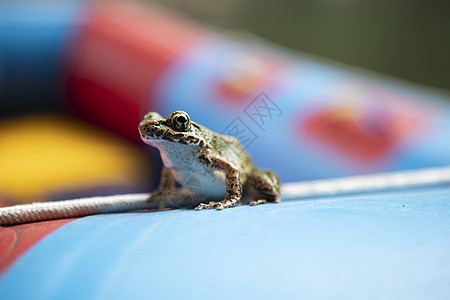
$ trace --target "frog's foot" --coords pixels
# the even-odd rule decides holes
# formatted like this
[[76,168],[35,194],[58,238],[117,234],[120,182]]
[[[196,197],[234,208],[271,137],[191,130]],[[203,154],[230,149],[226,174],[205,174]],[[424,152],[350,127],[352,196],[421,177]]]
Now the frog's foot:
[[174,192],[164,189],[160,190],[157,190],[151,193],[147,199],[148,202],[158,201],[159,203],[159,209],[164,209],[165,207],[165,202],[168,197],[169,197],[171,192],[173,193]]
[[280,203],[280,198],[278,197],[270,197],[267,199],[265,199],[251,200],[249,203],[250,206],[255,206],[260,204],[271,203]]
[[179,189],[173,188],[168,188],[164,189],[159,189],[151,193],[147,199],[148,202],[158,202],[159,204],[158,209],[162,209],[166,208],[166,203],[170,205],[168,206],[173,209],[174,203],[179,205],[174,205],[177,207],[182,207],[182,204],[185,198],[192,197],[192,193],[186,190]]
[[249,204],[251,206],[255,206],[259,204],[270,203],[279,203],[280,201],[279,195],[280,189],[280,183],[279,179],[277,175],[271,171],[263,171],[255,167],[247,180],[245,188],[251,200]]
[[255,206],[261,204],[267,203],[267,200],[265,199],[257,199],[259,200],[254,200],[250,201],[249,205],[251,206]]
[[237,198],[230,198],[232,199],[227,199],[220,201],[216,202],[212,201],[207,204],[203,203],[202,203],[196,207],[195,208],[196,212],[197,211],[204,209],[210,209],[223,210],[224,208],[228,208],[238,206],[240,202],[239,201]]
[[153,201],[159,204],[159,209],[170,208],[192,208],[195,204],[199,203],[199,196],[193,192],[188,189],[183,188],[179,189],[174,188],[172,189],[157,190],[149,195],[147,201]]

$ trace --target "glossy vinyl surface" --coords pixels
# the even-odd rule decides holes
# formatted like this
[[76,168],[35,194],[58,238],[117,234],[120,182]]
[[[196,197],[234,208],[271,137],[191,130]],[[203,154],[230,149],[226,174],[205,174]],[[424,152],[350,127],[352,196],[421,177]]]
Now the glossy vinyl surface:
[[13,265],[0,281],[0,293],[7,299],[186,299],[271,299],[275,298],[290,299],[306,298],[311,299],[444,299],[450,295],[450,217],[450,187],[411,191],[285,202],[254,207],[242,206],[222,211],[175,210],[90,216],[67,224],[40,242]]

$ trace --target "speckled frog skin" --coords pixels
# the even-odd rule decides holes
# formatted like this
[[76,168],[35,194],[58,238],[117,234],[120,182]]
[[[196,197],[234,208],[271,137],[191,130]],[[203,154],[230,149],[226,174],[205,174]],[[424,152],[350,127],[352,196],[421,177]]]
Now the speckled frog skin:
[[[154,112],[148,112],[138,126],[141,138],[144,142],[159,149],[164,164],[159,187],[150,197],[159,196],[161,208],[164,204],[163,193],[169,191],[182,194],[187,190],[202,199],[215,200],[208,203],[202,203],[196,206],[196,210],[215,208],[219,210],[239,205],[244,191],[246,198],[250,198],[250,205],[254,205],[269,202],[279,202],[280,182],[278,177],[273,171],[265,171],[255,168],[249,156],[236,138],[216,133],[190,120],[189,115],[183,111],[175,111],[165,118]],[[176,188],[176,182],[183,187]]]

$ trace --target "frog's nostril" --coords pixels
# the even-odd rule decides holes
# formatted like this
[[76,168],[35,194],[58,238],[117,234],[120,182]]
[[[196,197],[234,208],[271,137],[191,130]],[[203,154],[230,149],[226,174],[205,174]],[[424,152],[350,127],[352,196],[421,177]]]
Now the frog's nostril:
[[147,124],[146,124],[143,122],[141,122],[138,127],[139,131],[141,132],[145,132],[148,128]]

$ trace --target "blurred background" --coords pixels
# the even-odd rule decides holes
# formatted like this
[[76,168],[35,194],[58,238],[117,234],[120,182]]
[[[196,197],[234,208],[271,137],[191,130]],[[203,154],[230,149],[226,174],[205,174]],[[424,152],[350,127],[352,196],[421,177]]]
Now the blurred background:
[[162,0],[156,1],[182,12],[193,18],[222,29],[245,31],[283,46],[310,54],[404,79],[413,82],[447,90],[450,89],[449,71],[450,67],[448,38],[450,33],[450,5],[447,1],[403,0],[390,1],[386,0],[377,1],[371,0],[282,0],[277,2],[266,0],[227,0],[218,2],[211,0]]
[[187,110],[193,120],[218,132],[238,136],[259,167],[275,169],[284,181],[308,180],[374,172],[437,166],[450,163],[450,126],[449,77],[450,29],[449,6],[446,2],[413,1],[325,0],[314,1],[192,0],[128,1],[16,1],[0,2],[0,205],[119,193],[151,191],[157,185],[160,162],[158,153],[138,140],[137,124],[147,111],[156,110],[164,116],[175,110]]

